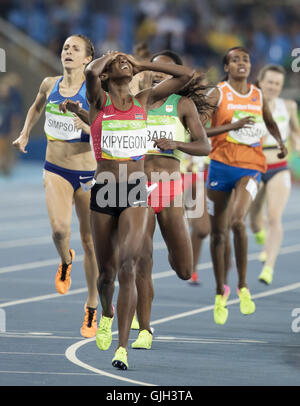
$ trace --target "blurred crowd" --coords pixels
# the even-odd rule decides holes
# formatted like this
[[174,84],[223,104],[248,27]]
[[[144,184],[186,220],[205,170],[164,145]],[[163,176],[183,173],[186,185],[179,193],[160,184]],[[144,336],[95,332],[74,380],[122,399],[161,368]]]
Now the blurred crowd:
[[222,70],[222,56],[229,47],[243,45],[252,53],[253,75],[265,63],[281,64],[289,69],[291,62],[291,50],[300,46],[300,2],[296,0],[180,0],[111,0],[107,1],[89,0],[0,0],[1,15],[17,27],[59,55],[64,39],[70,34],[80,32],[90,37],[95,44],[96,54],[100,55],[109,49],[131,52],[136,42],[146,42],[152,52],[167,48],[178,52],[193,66],[216,69],[215,76]]
[[23,117],[23,99],[21,89],[21,79],[19,75],[13,72],[1,74],[0,79],[0,175],[10,175],[15,162],[15,152],[12,146],[12,141],[16,138],[16,134],[20,133]]
[[[254,80],[259,69],[266,63],[281,64],[287,69],[287,88],[296,88],[298,79],[291,69],[291,53],[293,48],[300,48],[300,0],[130,0],[0,0],[0,16],[8,21],[42,45],[50,49],[59,56],[65,38],[74,33],[81,33],[89,36],[95,45],[96,57],[110,50],[120,50],[143,58],[163,49],[171,49],[180,54],[187,65],[206,71],[209,82],[216,84],[223,75],[222,59],[225,51],[234,46],[244,45],[251,53],[252,73],[250,80]],[[10,148],[11,134],[16,134],[19,130],[22,117],[22,102],[19,88],[20,78],[13,74],[0,75],[0,173],[9,173],[13,164],[14,156]]]

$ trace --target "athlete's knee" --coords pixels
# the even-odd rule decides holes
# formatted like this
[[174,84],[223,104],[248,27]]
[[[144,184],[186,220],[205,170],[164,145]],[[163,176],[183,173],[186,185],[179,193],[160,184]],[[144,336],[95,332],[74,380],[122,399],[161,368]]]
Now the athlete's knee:
[[150,277],[151,278],[153,262],[153,259],[152,252],[147,252],[149,253],[143,253],[138,259],[136,265],[136,277],[142,279],[146,279]]
[[55,241],[59,241],[64,240],[64,239],[69,237],[70,235],[70,230],[67,224],[61,222],[59,223],[54,223],[52,227],[52,234],[53,238]]
[[184,265],[179,267],[177,266],[175,269],[176,273],[180,279],[185,280],[189,280],[191,278],[193,271],[192,265],[191,267],[189,267]]
[[104,266],[101,266],[97,282],[98,287],[100,287],[102,285],[110,285],[114,284],[117,270],[113,267],[108,265]]
[[108,261],[106,262],[102,262],[99,267],[98,285],[99,283],[108,284],[113,284],[115,281],[116,276],[118,268],[117,269],[117,264],[113,261]]
[[211,231],[210,236],[210,241],[213,246],[219,245],[221,244],[225,244],[226,242],[228,232],[225,228],[225,230],[217,230]]
[[94,246],[92,236],[89,234],[83,234],[85,235],[81,235],[81,241],[82,245],[85,255],[91,256],[94,255]]
[[169,262],[172,268],[176,273],[179,278],[183,280],[187,280],[191,278],[193,271],[193,266],[192,259],[189,264],[185,262],[175,262],[169,254]]
[[232,231],[235,233],[238,233],[245,232],[246,228],[245,220],[241,216],[237,216],[233,218],[231,224]]
[[120,258],[120,263],[118,275],[119,282],[120,284],[125,283],[130,283],[134,281],[135,279],[135,269],[137,262],[137,257],[129,254],[125,256]]
[[274,229],[275,227],[278,231],[280,229],[281,231],[282,227],[282,221],[280,216],[276,213],[269,213],[268,219],[268,223],[269,227]]

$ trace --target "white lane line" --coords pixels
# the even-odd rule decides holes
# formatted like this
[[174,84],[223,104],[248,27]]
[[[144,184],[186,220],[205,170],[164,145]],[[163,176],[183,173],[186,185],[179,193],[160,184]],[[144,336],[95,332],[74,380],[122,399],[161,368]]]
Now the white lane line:
[[[6,302],[4,303],[0,303],[0,308],[3,308],[17,305],[21,304],[34,302],[52,299],[56,298],[60,298],[73,295],[80,294],[86,292],[87,292],[87,288],[80,288],[78,289],[70,290],[64,295],[57,293],[38,296],[29,298]],[[174,275],[176,275],[174,271],[172,270],[168,270],[170,271],[165,271],[153,274],[153,279],[159,279]],[[118,282],[116,281],[114,286],[118,286]],[[207,263],[210,264],[211,266],[211,263]]]
[[[47,215],[47,210],[46,205],[44,206],[38,206],[37,208],[34,202],[32,205],[28,206],[28,208],[24,209],[24,207],[13,209],[7,210],[7,206],[5,209],[0,210],[0,225],[2,221],[2,220],[6,220],[11,219],[16,220],[14,219],[22,217],[24,218],[35,217],[38,215],[42,217],[48,218]],[[287,208],[284,214],[286,218],[299,214],[300,210],[295,208]],[[33,204],[35,207],[35,209],[32,209]],[[4,223],[7,224],[7,222]]]
[[[86,339],[79,342],[75,343],[68,347],[65,353],[67,359],[74,364],[83,368],[87,370],[95,372],[101,375],[106,375],[106,372],[95,368],[83,362],[77,358],[76,353],[79,348],[95,340],[95,338],[90,339]],[[190,311],[177,314],[167,317],[159,319],[155,321],[151,322],[151,326],[168,322],[174,320],[213,310],[214,306],[210,305]],[[280,287],[282,288],[275,289],[265,292],[256,294],[252,294],[252,299],[265,297],[292,290],[300,288],[300,282]],[[227,306],[239,303],[239,299],[234,300],[230,300],[227,302]],[[119,380],[121,377],[110,374],[113,379]],[[117,335],[117,330],[112,333]],[[222,344],[229,344],[228,342]],[[143,385],[143,383],[140,384]]]
[[240,343],[259,343],[264,344],[269,342],[265,341],[257,340],[243,339],[233,338],[229,339],[229,338],[225,339],[215,338],[198,338],[182,337],[162,336],[155,336],[155,341],[159,340],[164,341],[174,341],[181,340],[181,342],[191,342],[189,341],[197,342],[195,341],[203,342],[207,342],[211,343],[216,342]]
[[[116,375],[108,373],[104,371],[97,368],[95,368],[83,362],[76,357],[76,352],[81,346],[85,344],[90,342],[95,341],[95,338],[84,340],[82,345],[82,342],[78,342],[67,348],[66,352],[65,353],[66,358],[73,363],[83,368],[93,372],[100,375],[108,377],[114,379],[130,383],[138,385],[147,386],[156,386],[156,385],[139,381],[130,379]],[[112,333],[116,335],[116,332]]]
[[[190,311],[163,318],[156,321],[151,322],[151,326],[153,325],[159,324],[178,319],[184,317],[195,315],[201,313],[212,310],[214,309],[214,305],[210,305],[201,308]],[[283,287],[260,293],[255,294],[251,294],[252,298],[252,299],[256,299],[274,295],[280,293],[286,292],[292,290],[296,290],[294,289],[300,288],[300,282],[296,283],[284,286]],[[239,303],[239,299],[232,299],[234,300],[229,300],[227,301],[227,305],[231,305]]]
[[[4,249],[15,248],[33,246],[52,244],[53,244],[52,236],[48,234],[44,236],[43,236],[28,238],[19,239],[6,241],[0,241],[0,249]],[[80,239],[80,234],[79,232],[75,232],[73,233],[72,234],[72,241],[79,241]],[[157,247],[165,246],[165,243],[160,242],[156,242],[155,244],[154,242],[154,248]]]
[[[21,220],[13,222],[12,221],[6,222],[0,222],[0,227],[1,231],[21,230],[29,228],[34,228],[34,229],[47,226],[51,227],[50,222],[48,216],[43,216],[38,219],[26,220]],[[75,226],[79,227],[78,218],[74,215],[72,219],[71,226]]]
[[59,293],[43,295],[34,297],[7,302],[3,303],[0,303],[0,308],[8,307],[26,303],[36,302],[51,299],[64,297],[82,293],[87,292],[87,288],[79,288],[81,289],[77,289],[71,290],[64,295],[59,294]]
[[[44,260],[21,264],[2,267],[0,269],[0,274],[8,273],[17,271],[33,269],[39,269],[50,266],[54,266],[58,265],[60,261],[58,257],[54,259]],[[83,261],[83,255],[77,255],[76,257],[75,255],[74,263]]]
[[[197,345],[202,344],[224,345],[247,345],[252,343],[244,342],[228,342],[224,341],[224,342],[220,340],[221,341],[211,341],[207,340],[207,341],[198,340],[194,340],[192,339],[188,341],[186,340],[176,339],[176,343],[180,343],[197,344]],[[156,342],[164,342],[168,343],[173,342],[163,339],[163,340],[154,338],[156,339],[153,340]],[[261,344],[267,344],[269,342],[265,342]],[[260,342],[256,343],[254,344],[260,344],[262,343]]]
[[290,221],[288,222],[284,222],[283,225],[283,231],[286,232],[284,231],[296,230],[300,228],[300,221]]
[[[15,201],[12,201],[11,194],[6,194],[1,196],[1,207],[0,205],[1,210],[3,210],[7,209],[8,204],[11,209],[13,203],[18,202],[26,203],[32,207],[33,204],[41,203],[45,201],[45,195],[44,191],[42,192],[36,192],[32,191],[32,192],[19,193],[15,195],[14,196]],[[20,209],[20,210],[25,206],[21,205],[15,205],[17,206],[13,206],[13,208]]]
[[31,332],[21,331],[17,331],[11,330],[13,331],[7,331],[4,333],[0,333],[3,335],[7,334],[14,335],[37,335],[48,336],[52,336],[53,334],[53,332]]
[[47,339],[61,339],[66,340],[83,339],[83,337],[67,336],[58,336],[52,335],[48,336],[42,335],[35,334],[37,335],[33,335],[22,333],[12,333],[6,332],[4,333],[0,332],[0,338],[23,338],[21,339],[27,338],[34,339],[32,338]]
[[[28,207],[22,207],[24,206],[12,208],[8,210],[7,207],[0,209],[0,219],[7,219],[11,218],[13,219],[21,217],[26,218],[35,217],[38,215],[47,216],[46,204],[43,206],[37,206],[36,202],[33,202],[32,205],[28,205]],[[299,207],[287,207],[284,214],[286,217],[294,216],[300,213]],[[12,202],[8,202],[7,205],[9,206]]]
[[[151,322],[151,326],[153,325],[164,323],[181,318],[194,315],[208,311],[212,310],[214,309],[214,305],[211,305],[190,311],[185,312],[171,316],[160,319],[156,321]],[[252,299],[255,299],[262,298],[293,290],[300,288],[300,282],[299,282],[284,286],[280,288],[272,289],[272,290],[254,294],[251,293]],[[234,300],[229,300],[227,301],[227,305],[231,305],[239,303],[239,299],[232,299]]]
[[[1,223],[0,226],[1,231],[11,231],[15,230],[34,229],[47,227],[51,228],[48,217],[43,217],[39,219],[30,220],[26,220],[13,222]],[[300,221],[288,221],[283,223],[284,231],[297,230],[300,228]],[[75,215],[70,226],[74,226],[78,227],[78,222]],[[251,233],[250,227],[247,227],[247,232]]]
[[23,352],[7,352],[1,351],[0,354],[20,355],[28,355],[33,356],[37,355],[38,356],[42,355],[47,356],[62,356],[66,355],[63,353],[59,354],[53,353],[41,353]]
[[[52,236],[48,234],[44,236],[42,236],[30,238],[16,239],[18,240],[2,241],[0,243],[0,249],[4,249],[22,247],[35,246],[49,244],[53,244]],[[78,233],[72,233],[72,240],[80,240],[80,233],[76,232]]]
[[39,207],[34,208],[36,209],[32,209],[33,204],[30,208],[30,209],[24,209],[24,208],[8,210],[7,209],[0,211],[0,219],[6,219],[11,218],[15,219],[17,217],[25,217],[23,218],[31,217],[35,217],[38,215],[47,215],[47,211],[45,206],[45,208]]
[[[70,290],[66,295],[62,295],[58,293],[50,294],[34,297],[1,303],[0,304],[0,308],[8,307],[20,304],[35,302],[45,300],[51,299],[64,296],[68,296],[82,293],[87,292],[87,288],[80,288],[78,289]],[[300,251],[300,244],[295,244],[297,245],[293,245],[281,248],[278,255],[283,255],[298,252]],[[171,269],[170,270],[156,273],[152,275],[153,280],[158,279],[164,278],[170,276],[176,276],[175,272]],[[209,269],[213,266],[211,262],[207,262],[197,266],[198,271],[199,270]],[[248,255],[248,261],[252,261],[258,259],[260,253],[253,253]],[[117,281],[115,286],[119,286]]]
[[82,375],[87,376],[85,375],[91,376],[95,376],[95,374],[89,373],[77,373],[59,372],[42,372],[24,371],[12,371],[0,370],[0,373],[11,374],[24,374],[29,375],[33,374],[42,375],[76,375],[80,376]]
[[1,223],[0,227],[2,232],[3,231],[8,231],[17,230],[30,229],[34,228],[34,229],[43,227],[48,226],[50,227],[49,219],[47,218],[39,218],[41,219],[37,219],[30,221],[21,221],[17,222]]
[[[4,241],[0,241],[0,249],[16,248],[20,247],[53,244],[52,237],[48,234],[44,236],[29,238],[31,239],[26,238],[14,240]],[[284,232],[287,231],[297,230],[300,229],[300,221],[291,221],[287,222],[284,222],[283,225]],[[166,246],[164,241],[158,241],[154,243],[154,249],[161,249]],[[80,241],[80,233],[73,232],[72,235],[72,240],[76,241]],[[23,222],[24,228],[30,228],[34,227],[34,222]],[[9,228],[9,224],[1,226],[1,230],[5,232],[5,226]],[[0,268],[0,275],[3,269],[10,269],[10,266]],[[44,225],[49,224],[49,220],[42,220]],[[251,228],[247,228],[248,233],[251,235],[252,233],[250,229]],[[17,223],[12,226],[18,228]],[[72,225],[77,225],[77,222],[73,222]],[[35,223],[38,225],[39,220]],[[15,266],[20,267],[22,264]],[[18,224],[22,225],[22,222]],[[28,264],[24,264],[25,266]]]
[[[77,349],[89,342],[94,341],[95,337],[91,339],[81,340],[74,344],[67,349],[65,354],[68,359],[75,364],[91,371],[95,373],[116,379],[139,385],[146,385],[155,386],[148,383],[130,380],[114,375],[93,367],[80,361],[76,356]],[[208,311],[213,309],[213,306],[206,306],[206,307],[183,313],[157,320],[151,323],[153,325],[163,323],[180,318]],[[300,287],[300,283],[296,284],[290,285],[264,293],[252,295],[253,298],[268,296]],[[300,244],[292,246],[284,247],[282,254],[299,251]],[[171,270],[171,271],[162,272],[163,277],[174,275],[176,274]],[[24,302],[24,300],[19,301],[4,303],[4,307],[9,305],[20,304],[20,302]],[[255,259],[258,257],[258,253],[249,255],[249,260]],[[234,304],[239,302],[238,298],[237,300],[232,300],[227,302],[228,305]],[[58,297],[62,296],[58,294],[53,295],[46,295],[47,298]],[[41,298],[30,298],[25,301],[37,301]],[[84,289],[77,289],[75,295],[79,291],[88,291],[85,287]],[[154,274],[153,279],[159,278],[159,274]],[[202,268],[209,263],[205,264],[201,264],[200,267]],[[116,330],[113,334],[117,334]],[[70,295],[72,291],[67,294]],[[45,296],[43,296],[44,300]]]
[[[0,274],[9,273],[11,272],[27,270],[32,269],[40,269],[44,267],[53,266],[55,266],[59,264],[59,260],[60,259],[56,258],[55,259],[51,259],[31,262],[22,264],[12,265],[1,267],[0,268]],[[164,249],[166,246],[164,242],[154,242],[154,250],[157,250]],[[83,255],[77,255],[74,260],[74,262],[82,262],[84,257]],[[73,237],[72,235],[72,239],[73,241]]]

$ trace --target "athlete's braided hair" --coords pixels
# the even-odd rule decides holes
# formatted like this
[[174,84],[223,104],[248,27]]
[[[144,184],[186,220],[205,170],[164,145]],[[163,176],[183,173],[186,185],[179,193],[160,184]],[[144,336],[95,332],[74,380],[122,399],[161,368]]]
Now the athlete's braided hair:
[[159,56],[166,56],[173,60],[175,64],[182,65],[183,65],[183,62],[180,56],[174,52],[170,50],[164,50],[159,52],[158,52],[152,55],[152,56],[150,60],[152,63],[154,59]]
[[[210,104],[207,100],[206,91],[211,88],[214,88],[214,86],[205,85],[202,83],[206,81],[206,76],[203,71],[201,74],[194,78],[183,87],[177,94],[191,99],[194,103],[201,118],[206,119],[210,112],[208,111],[215,110],[215,106]],[[164,50],[156,53],[152,56],[150,61],[153,62],[154,59],[159,56],[166,56],[173,60],[177,65],[183,65],[183,62],[179,55],[174,52],[170,50]]]

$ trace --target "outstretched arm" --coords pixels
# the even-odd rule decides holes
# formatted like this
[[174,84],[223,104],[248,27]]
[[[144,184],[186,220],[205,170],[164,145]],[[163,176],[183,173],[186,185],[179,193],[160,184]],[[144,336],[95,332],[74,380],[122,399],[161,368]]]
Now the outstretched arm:
[[49,77],[44,79],[40,86],[38,93],[34,102],[29,109],[27,113],[24,125],[19,137],[12,143],[13,146],[23,153],[27,153],[26,149],[25,149],[28,143],[31,130],[35,125],[39,119],[45,107],[47,100],[47,95],[49,91],[53,86],[57,78],[53,77]]

